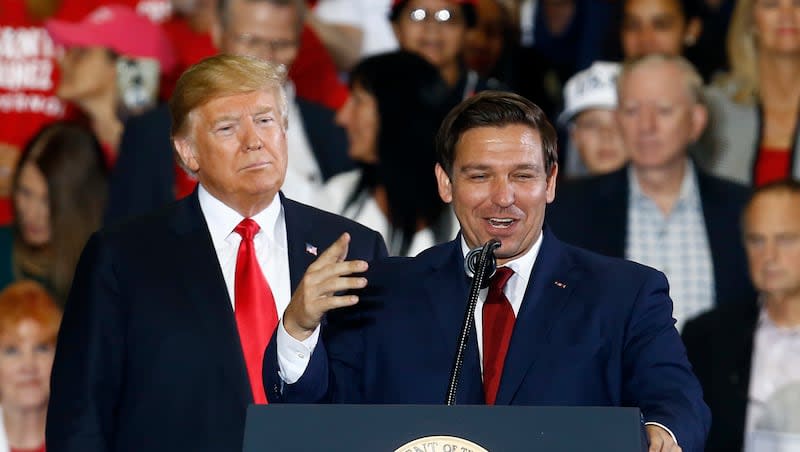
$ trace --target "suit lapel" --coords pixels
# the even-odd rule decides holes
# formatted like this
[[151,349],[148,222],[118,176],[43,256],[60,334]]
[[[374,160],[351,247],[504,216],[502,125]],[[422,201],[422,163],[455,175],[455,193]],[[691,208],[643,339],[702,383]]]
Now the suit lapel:
[[[452,365],[467,306],[470,282],[463,268],[463,256],[461,250],[461,238],[460,234],[447,245],[451,249],[446,253],[442,253],[443,257],[441,261],[435,262],[425,282],[426,298],[440,331],[448,366]],[[462,371],[457,394],[457,403],[462,404],[483,403],[484,398],[483,393],[476,332],[473,324],[465,351]],[[442,393],[443,401],[446,395]]]
[[[315,260],[317,256],[306,249],[309,245],[316,246],[316,243],[311,235],[312,220],[305,215],[302,206],[295,202],[286,198],[280,192],[280,197],[284,212],[287,235],[288,256],[290,269],[290,275],[291,293],[293,293],[299,284],[308,266]],[[319,249],[315,252],[320,253],[325,250]]]
[[729,390],[725,391],[727,404],[726,415],[731,415],[732,423],[739,427],[737,431],[744,431],[749,393],[750,379],[755,330],[757,325],[759,312],[757,303],[749,303],[725,321],[723,326],[729,333],[716,335],[727,339],[725,343],[716,344],[715,350],[720,352],[713,354],[714,368],[722,374],[720,384],[725,385],[730,385]]
[[545,228],[543,242],[532,271],[523,301],[513,331],[495,404],[510,404],[526,375],[534,365],[543,348],[548,346],[550,331],[564,308],[579,279],[568,256],[564,252],[564,246]]
[[175,255],[181,270],[178,274],[187,293],[187,298],[194,307],[193,312],[209,340],[206,344],[209,348],[207,356],[218,359],[222,372],[228,383],[238,395],[244,408],[253,401],[237,327],[232,306],[208,229],[200,208],[196,189],[193,194],[180,202],[171,220],[171,226],[175,236]]
[[595,205],[603,210],[594,218],[606,220],[595,223],[596,232],[591,235],[600,239],[597,248],[591,248],[609,256],[624,258],[627,233],[628,211],[628,206],[630,194],[627,166],[609,176],[609,185],[602,200]]

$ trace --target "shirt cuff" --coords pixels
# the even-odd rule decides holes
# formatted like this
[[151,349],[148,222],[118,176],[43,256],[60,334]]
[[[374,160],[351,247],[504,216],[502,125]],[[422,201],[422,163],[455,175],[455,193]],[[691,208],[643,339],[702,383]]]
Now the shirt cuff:
[[645,425],[654,425],[659,427],[669,433],[673,440],[676,445],[679,445],[677,440],[673,432],[668,428],[662,424],[657,422],[645,422],[644,426]]
[[278,323],[276,341],[278,362],[279,366],[279,375],[282,381],[286,384],[294,384],[301,378],[307,367],[311,356],[318,342],[320,329],[319,325],[308,338],[303,341],[299,341],[290,335],[286,330],[281,319]]

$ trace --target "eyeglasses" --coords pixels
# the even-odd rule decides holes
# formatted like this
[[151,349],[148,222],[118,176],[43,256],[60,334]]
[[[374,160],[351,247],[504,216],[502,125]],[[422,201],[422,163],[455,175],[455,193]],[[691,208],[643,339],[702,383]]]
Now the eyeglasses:
[[411,11],[408,16],[409,20],[413,23],[420,23],[433,20],[436,24],[449,24],[453,25],[462,23],[462,19],[461,15],[450,9],[441,9],[436,11],[432,11],[420,8],[418,8]]
[[285,39],[266,39],[247,33],[242,33],[240,34],[231,34],[231,36],[236,43],[250,50],[254,50],[269,51],[274,54],[285,53],[296,49],[299,44],[297,40]]

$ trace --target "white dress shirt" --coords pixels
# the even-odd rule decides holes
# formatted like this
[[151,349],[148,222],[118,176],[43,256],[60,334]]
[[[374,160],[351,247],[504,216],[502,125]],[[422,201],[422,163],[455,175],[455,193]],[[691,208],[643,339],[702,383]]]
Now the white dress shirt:
[[[291,285],[289,267],[287,237],[284,212],[277,193],[267,208],[251,217],[260,227],[253,240],[259,265],[272,291],[278,316],[282,316],[291,298]],[[198,191],[200,207],[207,224],[233,309],[237,309],[234,290],[236,263],[241,236],[233,230],[244,218],[243,216],[213,196],[200,184]]]
[[302,116],[298,105],[296,101],[295,86],[288,80],[284,87],[287,95],[288,113],[288,127],[286,131],[288,155],[287,169],[284,183],[281,189],[284,194],[293,200],[307,204],[313,199],[315,193],[322,188],[323,182],[322,174],[305,130]]
[[[319,326],[313,336],[301,342],[296,340],[287,333],[281,322],[277,339],[278,357],[281,378],[285,383],[292,384],[299,380],[306,368],[318,340]],[[513,269],[514,273],[504,288],[504,292],[509,299],[516,316],[519,311],[533,266],[535,260],[542,243],[542,234],[526,254],[506,264]],[[479,349],[482,364],[482,307],[489,289],[485,289],[481,291],[475,313],[475,327],[478,339]],[[470,250],[462,237],[461,243],[464,256]]]
[[782,389],[793,385],[800,384],[800,327],[781,327],[775,324],[769,316],[766,310],[762,307],[754,336],[752,362],[748,398],[745,430],[748,434],[758,429],[770,407],[774,402],[774,398]]
[[697,180],[697,175],[693,164],[687,159],[686,168],[677,201],[668,215],[664,215],[655,202],[642,191],[633,166],[629,167],[628,174],[630,195],[628,205],[627,231],[625,257],[630,260],[653,267],[663,272],[668,278],[673,306],[673,316],[676,320],[676,328],[680,331],[685,321],[692,318],[713,307],[715,296],[715,279],[713,263]]
[[[544,234],[540,234],[538,239],[528,251],[523,255],[511,261],[507,262],[504,266],[510,268],[514,272],[506,284],[503,290],[511,305],[516,319],[521,307],[535,261],[541,247]],[[482,310],[488,293],[488,287],[480,291],[474,314],[474,326],[476,331],[482,374],[483,372]],[[470,250],[462,235],[461,242],[462,253],[465,257]]]
[[[362,174],[362,169],[356,169],[335,175],[329,179],[315,196],[310,205],[348,218],[378,232],[385,240],[390,255],[399,255],[399,239],[401,234],[392,234],[392,226],[373,196],[366,191],[360,193],[355,202],[348,206],[347,203],[355,191]],[[416,232],[412,238],[405,256],[414,256],[431,247],[438,244],[435,233],[429,226]],[[450,215],[452,219],[450,222],[453,226],[446,241],[453,240],[458,232],[458,223],[451,209],[447,208],[442,215]]]

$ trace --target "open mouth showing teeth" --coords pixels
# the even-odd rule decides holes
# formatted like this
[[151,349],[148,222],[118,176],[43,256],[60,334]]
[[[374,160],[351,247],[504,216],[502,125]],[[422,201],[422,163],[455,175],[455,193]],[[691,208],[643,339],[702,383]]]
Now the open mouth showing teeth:
[[514,220],[505,218],[504,219],[496,218],[490,218],[489,221],[490,225],[494,227],[501,228],[506,228],[510,226],[512,224]]

